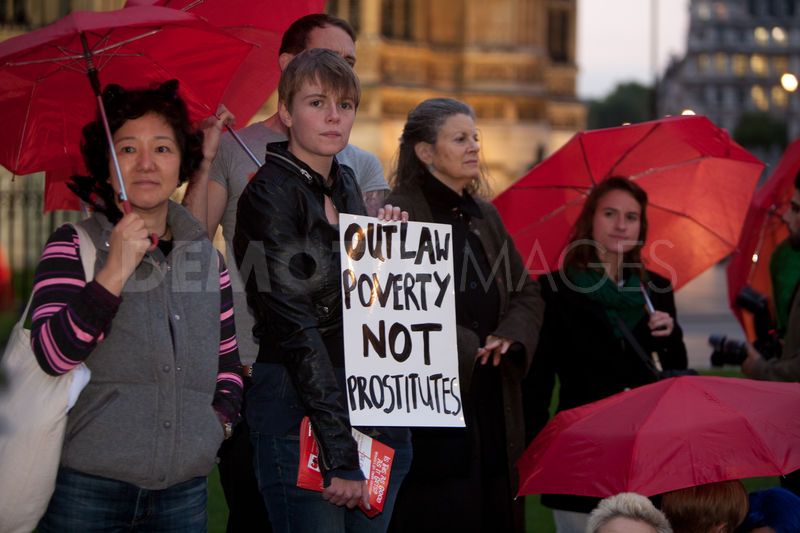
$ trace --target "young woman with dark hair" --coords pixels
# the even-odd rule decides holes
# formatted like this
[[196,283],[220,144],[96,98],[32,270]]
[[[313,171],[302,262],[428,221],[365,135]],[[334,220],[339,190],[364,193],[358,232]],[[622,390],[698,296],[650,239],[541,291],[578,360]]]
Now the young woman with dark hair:
[[[572,231],[562,268],[541,277],[542,292],[546,305],[540,340],[531,370],[523,385],[527,442],[531,442],[549,419],[549,407],[557,375],[560,383],[558,410],[573,408],[658,379],[659,370],[686,369],[687,354],[677,322],[673,293],[669,281],[647,270],[641,261],[641,250],[647,238],[647,194],[637,184],[623,177],[611,177],[599,183],[592,190]],[[558,532],[584,532],[589,512],[598,504],[598,499],[564,495],[542,495],[543,504],[553,509]],[[652,302],[654,310],[648,310],[645,293]]]

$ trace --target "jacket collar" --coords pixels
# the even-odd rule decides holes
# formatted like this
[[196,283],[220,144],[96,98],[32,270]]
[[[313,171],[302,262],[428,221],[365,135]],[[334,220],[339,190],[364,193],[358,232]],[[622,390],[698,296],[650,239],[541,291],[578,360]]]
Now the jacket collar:
[[426,172],[427,175],[422,179],[420,187],[426,199],[433,211],[455,211],[463,213],[471,217],[484,218],[478,205],[472,196],[466,190],[460,195],[431,174]]
[[288,141],[281,141],[267,144],[266,158],[285,168],[290,170],[304,180],[308,185],[315,184],[323,190],[326,195],[330,196],[338,181],[340,168],[337,159],[333,157],[331,169],[332,184],[329,188],[325,183],[324,178],[303,161],[298,158],[288,150]]

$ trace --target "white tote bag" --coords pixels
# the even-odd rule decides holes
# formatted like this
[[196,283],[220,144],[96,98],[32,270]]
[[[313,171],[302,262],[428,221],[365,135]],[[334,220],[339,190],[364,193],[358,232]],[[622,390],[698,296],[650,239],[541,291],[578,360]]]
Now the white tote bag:
[[[3,355],[2,368],[9,385],[6,390],[0,390],[0,533],[32,532],[45,511],[54,489],[61,453],[68,411],[74,404],[80,392],[89,381],[90,371],[83,363],[64,375],[56,377],[46,374],[39,366],[30,345],[30,330],[24,328],[31,302],[32,295],[20,320],[14,327]],[[79,236],[81,257],[87,283],[93,279],[96,250],[89,236],[79,225],[74,224]]]

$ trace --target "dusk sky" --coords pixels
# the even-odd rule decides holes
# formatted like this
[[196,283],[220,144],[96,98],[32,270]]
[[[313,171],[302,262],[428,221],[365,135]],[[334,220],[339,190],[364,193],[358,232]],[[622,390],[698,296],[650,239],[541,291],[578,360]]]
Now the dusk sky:
[[650,13],[651,5],[657,2],[659,15],[658,26],[658,71],[662,73],[671,55],[682,55],[685,50],[689,15],[688,10],[689,0],[615,0],[578,0],[578,12],[577,59],[579,71],[577,92],[580,98],[593,98],[604,97],[620,82],[633,80],[648,84],[652,81]]

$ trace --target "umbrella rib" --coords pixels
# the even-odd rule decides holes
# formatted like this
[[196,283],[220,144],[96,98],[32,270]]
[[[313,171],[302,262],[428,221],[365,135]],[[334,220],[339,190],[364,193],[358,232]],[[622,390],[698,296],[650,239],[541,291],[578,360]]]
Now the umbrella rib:
[[[70,52],[65,49],[64,51],[70,53],[61,57],[57,57],[15,62],[8,62],[4,64],[9,67],[32,65],[47,63],[59,63],[65,61],[83,60],[85,56],[81,53]],[[154,35],[160,31],[160,28],[130,38],[123,41],[116,42],[105,47],[97,49],[93,51],[93,57],[99,57],[94,54],[105,54],[105,53],[144,38]]]
[[608,171],[607,176],[613,176],[617,167],[623,162],[626,157],[642,143],[655,131],[660,127],[661,123],[658,122],[638,140],[632,145],[623,152],[614,164]]
[[593,188],[597,184],[597,180],[595,178],[590,164],[589,164],[587,152],[584,143],[584,135],[579,136],[579,143],[580,143],[582,159],[585,166],[587,172],[591,180]]
[[[583,197],[579,197],[566,202],[548,213],[540,218],[539,220],[528,225],[522,230],[522,233],[526,233],[539,225],[554,217],[568,208],[586,199]],[[587,196],[587,192],[583,191],[579,191],[585,196]]]
[[685,160],[672,164],[655,167],[650,167],[640,172],[632,174],[627,177],[631,180],[636,180],[642,177],[645,177],[653,173],[666,171],[680,168],[684,166],[688,166],[707,159],[716,159],[712,156],[701,156],[694,158]]
[[650,206],[680,217],[690,220],[718,239],[727,246],[734,248],[736,247],[736,243],[732,243],[720,235],[719,233],[712,229],[707,225],[701,222],[693,216],[682,212],[655,204],[650,204]]
[[[33,93],[38,85],[37,81],[33,86],[30,93],[27,104],[25,115],[25,119],[23,123],[20,139],[24,139],[28,128],[29,120],[32,106],[33,98]],[[15,159],[15,167],[19,167],[20,158],[21,158],[22,149],[24,142],[19,142],[19,144],[16,158]]]
[[555,184],[553,185],[543,185],[521,186],[512,186],[510,190],[547,190],[551,189],[560,190],[573,190],[579,192],[583,194],[587,193],[592,187],[579,186],[563,185],[559,185]]

